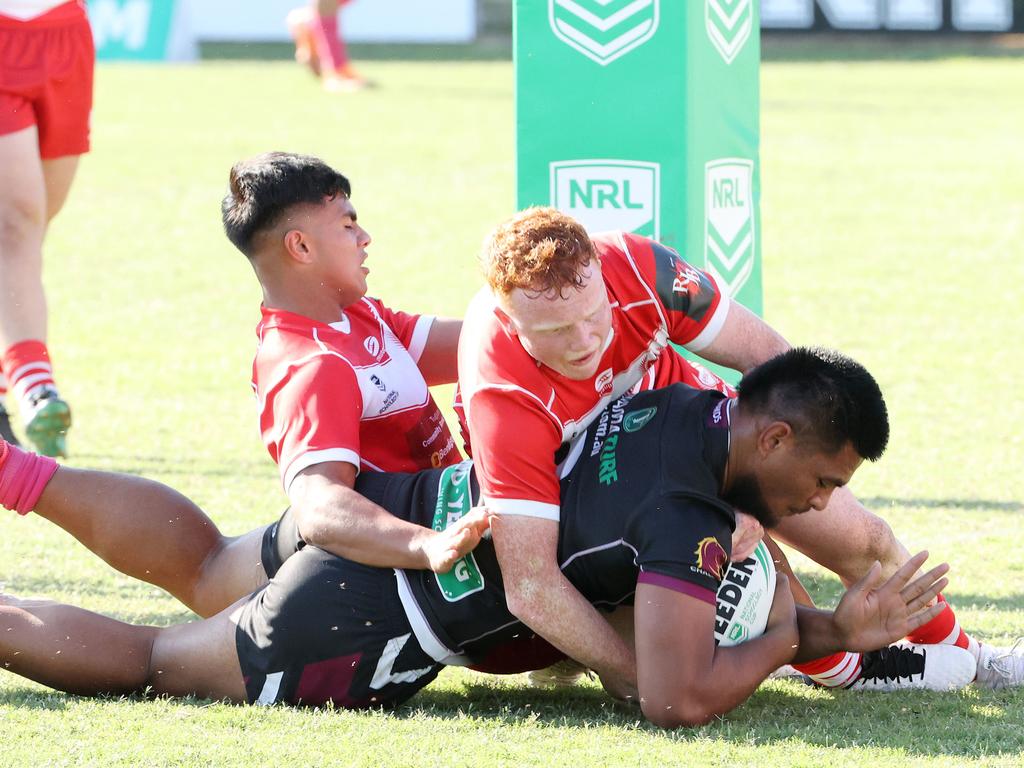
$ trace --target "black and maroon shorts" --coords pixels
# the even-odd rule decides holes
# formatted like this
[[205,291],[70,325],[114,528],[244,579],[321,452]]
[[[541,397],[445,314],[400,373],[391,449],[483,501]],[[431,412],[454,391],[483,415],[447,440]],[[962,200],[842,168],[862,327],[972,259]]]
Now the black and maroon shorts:
[[435,678],[443,667],[420,648],[400,602],[394,572],[350,562],[308,545],[286,560],[266,587],[253,594],[241,610],[236,626],[236,648],[249,703],[270,704],[281,702],[298,705],[321,706],[330,703],[337,707],[356,708],[399,705]]

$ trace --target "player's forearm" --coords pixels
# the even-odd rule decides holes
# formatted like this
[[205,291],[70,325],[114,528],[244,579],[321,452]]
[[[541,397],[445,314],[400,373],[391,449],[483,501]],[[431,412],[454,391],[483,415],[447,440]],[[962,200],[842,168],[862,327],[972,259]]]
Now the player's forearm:
[[824,510],[810,512],[785,519],[779,526],[776,538],[792,546],[835,574],[848,586],[862,577],[877,559],[881,564],[883,577],[888,578],[910,558],[910,553],[896,537],[887,522],[864,507],[846,487],[836,489]]
[[833,620],[833,612],[797,605],[797,619],[799,630],[799,647],[793,661],[799,663],[818,659],[846,649],[842,647],[842,637]]
[[430,530],[397,518],[353,490],[339,487],[335,492],[313,504],[295,505],[294,510],[297,528],[304,541],[341,557],[371,566],[399,568],[429,568],[429,563],[424,548],[428,537],[433,534]]
[[761,636],[736,646],[716,649],[710,672],[695,692],[695,698],[707,708],[703,722],[730,711],[745,701],[772,672],[792,659],[796,644],[795,634],[788,625],[770,629]]
[[709,361],[744,373],[752,368],[789,349],[790,345],[785,338],[752,312],[735,301],[729,307],[728,314],[721,330],[712,342],[697,352],[700,356]]
[[635,696],[636,678],[636,665],[634,653],[595,608],[585,600],[559,570],[552,573],[536,572],[528,578],[518,578],[511,582],[505,575],[506,600],[511,613],[561,651],[601,675],[620,697]]
[[431,386],[457,382],[457,349],[462,326],[462,319],[434,318],[425,346],[417,364],[427,384]]

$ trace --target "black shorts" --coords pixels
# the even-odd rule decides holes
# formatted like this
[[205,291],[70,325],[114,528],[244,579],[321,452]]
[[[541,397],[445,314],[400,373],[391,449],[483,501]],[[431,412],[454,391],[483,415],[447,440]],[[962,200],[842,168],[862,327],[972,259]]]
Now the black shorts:
[[316,706],[332,703],[339,707],[354,708],[399,705],[435,678],[443,666],[421,650],[400,603],[394,571],[355,564],[308,545],[289,558],[266,587],[253,594],[241,610],[236,629],[236,648],[249,703],[271,704],[279,702]]
[[286,560],[306,546],[306,542],[300,537],[290,506],[283,513],[279,520],[266,528],[262,539],[261,552],[261,561],[268,578],[273,578]]

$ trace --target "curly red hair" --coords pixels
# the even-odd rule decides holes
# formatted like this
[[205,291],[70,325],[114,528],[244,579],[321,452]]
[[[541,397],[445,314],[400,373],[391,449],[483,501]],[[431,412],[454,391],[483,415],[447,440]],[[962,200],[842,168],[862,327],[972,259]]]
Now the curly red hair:
[[583,282],[582,273],[596,256],[593,244],[584,228],[576,220],[552,207],[531,207],[520,212],[497,227],[485,241],[480,259],[485,278],[491,289],[498,295],[507,296],[517,288],[537,295],[552,293],[563,295],[567,289],[580,287]]

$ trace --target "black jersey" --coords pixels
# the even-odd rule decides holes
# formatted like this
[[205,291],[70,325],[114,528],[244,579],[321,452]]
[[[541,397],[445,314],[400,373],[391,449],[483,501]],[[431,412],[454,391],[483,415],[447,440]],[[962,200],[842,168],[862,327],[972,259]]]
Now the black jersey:
[[[729,453],[729,402],[722,394],[675,385],[618,399],[575,441],[561,468],[561,507],[558,554],[562,571],[587,600],[604,609],[632,602],[638,582],[655,583],[712,602],[727,565],[735,519],[731,506],[717,497]],[[474,659],[523,629],[506,608],[500,572],[491,541],[483,541],[474,551],[460,560],[449,574],[440,575],[425,571],[397,571],[400,596],[420,644],[440,661],[455,653]],[[362,474],[355,489],[403,518],[440,530],[469,510],[480,496],[469,461],[453,467],[410,475]]]

